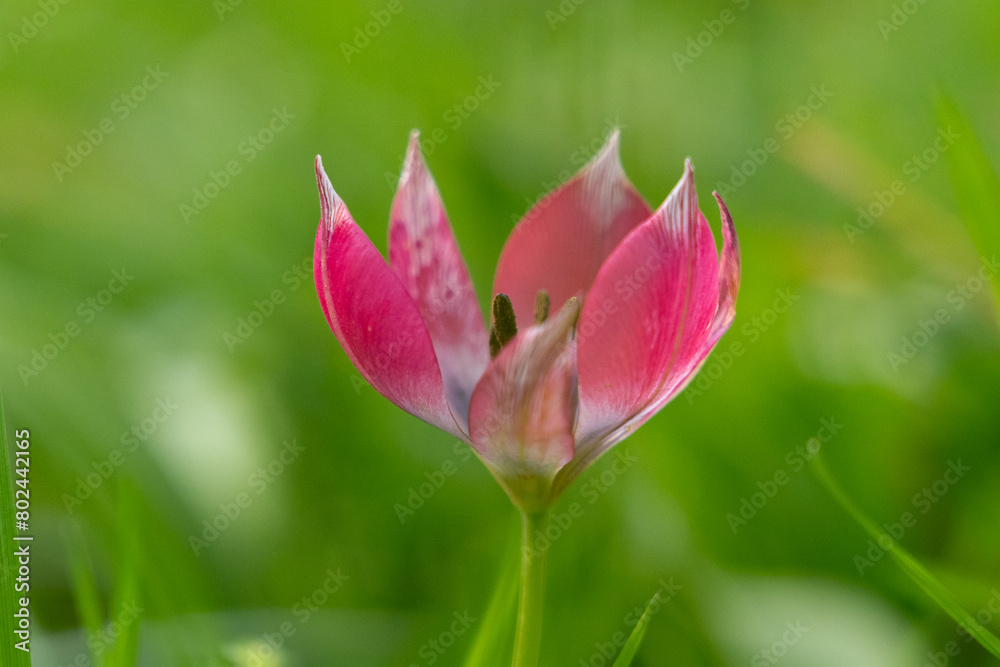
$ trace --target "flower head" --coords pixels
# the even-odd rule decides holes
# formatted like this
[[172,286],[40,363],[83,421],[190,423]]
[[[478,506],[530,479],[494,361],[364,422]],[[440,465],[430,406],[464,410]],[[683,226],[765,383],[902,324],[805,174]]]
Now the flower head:
[[401,408],[471,444],[516,505],[529,512],[546,507],[592,462],[656,413],[688,384],[733,320],[740,277],[740,254],[732,219],[718,194],[724,244],[720,259],[709,224],[698,208],[692,166],[687,160],[681,180],[656,212],[651,210],[626,177],[620,162],[616,129],[598,154],[570,180],[538,202],[513,230],[501,254],[495,278],[488,330],[435,184],[422,157],[417,132],[412,134],[390,215],[388,265],[354,221],[316,159],[322,214],[315,245],[315,277],[320,300],[331,328],[354,365],[373,387]]

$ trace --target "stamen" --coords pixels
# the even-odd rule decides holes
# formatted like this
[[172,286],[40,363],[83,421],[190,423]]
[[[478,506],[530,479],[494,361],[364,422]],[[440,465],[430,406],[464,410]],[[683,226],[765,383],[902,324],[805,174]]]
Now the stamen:
[[495,358],[501,349],[505,345],[516,336],[517,332],[516,320],[510,299],[506,294],[500,293],[495,296],[492,306],[492,325],[490,335],[490,350],[491,358]]
[[570,326],[575,329],[579,320],[581,310],[581,306],[579,300],[576,296],[573,296],[568,299],[562,310],[573,309],[573,320]]
[[536,325],[541,324],[547,319],[549,311],[550,301],[547,291],[543,289],[537,292],[534,311],[534,321]]

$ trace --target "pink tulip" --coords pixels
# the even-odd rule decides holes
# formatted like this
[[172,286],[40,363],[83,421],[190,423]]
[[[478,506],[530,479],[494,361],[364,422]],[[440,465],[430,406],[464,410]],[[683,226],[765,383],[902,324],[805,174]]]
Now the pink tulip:
[[692,166],[687,160],[681,181],[654,213],[626,178],[620,161],[617,129],[598,154],[569,181],[539,201],[513,230],[501,254],[494,281],[491,326],[488,330],[438,191],[420,151],[417,132],[412,133],[390,216],[388,265],[332,188],[318,157],[315,166],[323,210],[315,245],[315,277],[320,300],[331,328],[353,364],[373,387],[398,406],[470,444],[517,506],[528,513],[543,510],[596,459],[655,414],[691,381],[733,319],[740,278],[740,254],[732,218],[718,194],[724,243],[720,259],[709,224],[698,208]]

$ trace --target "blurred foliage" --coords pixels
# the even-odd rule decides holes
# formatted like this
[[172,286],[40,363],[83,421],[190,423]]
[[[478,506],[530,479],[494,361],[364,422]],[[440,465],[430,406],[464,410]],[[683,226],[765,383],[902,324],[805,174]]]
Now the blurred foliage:
[[[785,1],[472,3],[374,0],[301,5],[231,0],[152,4],[7,1],[0,11],[0,268],[0,368],[10,428],[32,430],[34,664],[67,665],[89,652],[63,529],[67,515],[80,524],[106,618],[115,618],[121,562],[118,487],[126,479],[138,489],[129,508],[142,530],[139,665],[460,665],[476,630],[449,637],[456,615],[483,618],[517,527],[517,514],[483,467],[449,437],[401,412],[362,382],[328,330],[311,284],[311,254],[319,208],[311,161],[320,152],[335,187],[380,250],[408,131],[418,127],[484,308],[501,244],[530,203],[582,165],[614,125],[621,126],[624,167],[651,204],[662,202],[692,156],[705,214],[719,228],[709,192],[721,191],[736,221],[745,267],[736,321],[695,383],[623,445],[639,461],[619,478],[601,460],[561,499],[587,508],[551,549],[543,662],[600,665],[602,652],[670,578],[681,587],[650,625],[634,665],[729,665],[764,659],[797,622],[808,628],[782,658],[783,665],[915,665],[957,640],[960,666],[990,663],[887,559],[870,557],[866,534],[830,500],[803,463],[813,437],[846,489],[880,524],[916,516],[900,539],[995,634],[1000,593],[1000,412],[1000,330],[979,257],[961,222],[942,153],[968,139],[938,124],[934,90],[953,98],[990,162],[1000,164],[1000,6],[989,1],[807,4]],[[958,461],[970,469],[955,485],[935,483]],[[420,487],[453,465],[443,484],[420,498]],[[396,505],[423,504],[401,523]]]
[[[1000,252],[1000,182],[973,129],[963,117],[952,101],[944,97],[938,99],[938,115],[942,124],[955,127],[968,138],[947,154],[948,161],[957,201],[963,220],[982,258],[990,258]],[[995,287],[995,292],[1000,302],[1000,276],[991,271],[989,278]]]

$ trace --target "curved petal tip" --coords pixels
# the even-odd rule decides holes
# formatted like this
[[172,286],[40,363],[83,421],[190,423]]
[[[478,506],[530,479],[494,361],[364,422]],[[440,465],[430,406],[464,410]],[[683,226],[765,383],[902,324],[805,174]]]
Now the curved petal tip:
[[594,161],[599,161],[603,158],[609,157],[620,158],[620,129],[616,126],[611,129],[602,147],[596,155]]
[[675,191],[688,187],[694,190],[694,169],[692,161],[690,157],[686,157],[684,163],[684,167],[682,176],[678,184],[675,188]]
[[410,133],[403,164],[398,183],[398,188],[402,188],[410,179],[415,169],[427,170],[423,157],[420,142],[420,131],[414,128]]
[[534,305],[538,290],[545,290],[549,295],[553,309],[559,308],[571,296],[585,295],[591,287],[601,265],[627,234],[652,214],[648,205],[627,178],[619,156],[619,130],[615,127],[592,159],[567,181],[534,204],[512,232],[501,254],[492,290],[494,294],[502,292],[510,296],[519,326],[526,327],[534,320]]
[[621,179],[625,179],[625,174],[620,155],[620,131],[616,126],[609,134],[602,147],[584,168],[586,186],[584,192],[598,196],[593,199],[598,200],[607,195],[608,191]]
[[712,330],[708,345],[713,346],[730,326],[735,318],[735,307],[741,279],[741,253],[738,239],[733,221],[729,211],[721,197],[716,191],[712,193],[719,207],[722,224],[723,244],[719,269],[719,300],[718,309],[712,326]]
[[323,167],[321,155],[317,155],[315,159],[315,170],[321,205],[321,225],[324,241],[328,240],[331,233],[335,227],[344,222],[350,220],[350,216],[344,203],[334,189]]
[[733,243],[734,256],[738,267],[740,260],[740,250],[734,224],[730,213],[720,194],[714,190],[712,194],[716,201],[719,207],[722,221],[722,230],[724,238],[724,243]]
[[703,224],[707,230],[708,225],[698,208],[698,204],[693,165],[690,157],[685,159],[683,175],[656,212],[666,230],[677,238],[686,239],[692,239],[696,229]]

